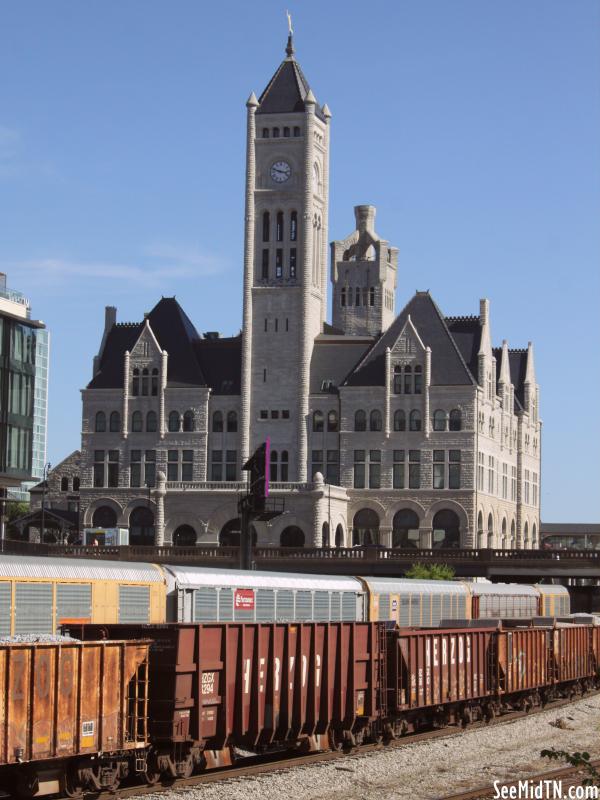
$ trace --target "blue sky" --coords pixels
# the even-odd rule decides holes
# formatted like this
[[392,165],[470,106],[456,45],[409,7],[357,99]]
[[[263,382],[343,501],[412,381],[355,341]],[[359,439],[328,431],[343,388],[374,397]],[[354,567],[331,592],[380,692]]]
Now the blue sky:
[[[401,249],[397,301],[400,308],[416,289],[429,289],[445,314],[477,314],[479,297],[490,297],[494,345],[506,337],[513,348],[534,340],[543,420],[542,518],[548,521],[599,521],[596,412],[600,391],[598,306],[600,297],[600,4],[595,0],[422,0],[410,2],[290,2],[298,58],[319,101],[332,109],[330,238],[342,238],[352,229],[354,204],[375,203],[378,231]],[[83,2],[4,0],[0,12],[0,267],[9,274],[9,284],[30,296],[34,315],[45,320],[52,333],[49,458],[54,464],[80,443],[80,390],[91,377],[92,358],[100,342],[105,304],[116,304],[120,321],[137,320],[163,295],[176,295],[200,331],[238,332],[241,322],[245,102],[251,90],[260,93],[282,58],[286,35],[285,4],[270,2],[201,3],[188,0],[90,0]]]

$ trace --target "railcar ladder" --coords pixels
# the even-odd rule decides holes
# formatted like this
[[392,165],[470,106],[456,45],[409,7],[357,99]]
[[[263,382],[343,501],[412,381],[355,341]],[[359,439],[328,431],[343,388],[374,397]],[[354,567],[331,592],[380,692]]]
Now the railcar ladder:
[[388,711],[387,695],[388,691],[387,682],[387,641],[386,628],[384,624],[377,624],[378,664],[378,683],[377,694],[379,715],[384,718],[387,717]]

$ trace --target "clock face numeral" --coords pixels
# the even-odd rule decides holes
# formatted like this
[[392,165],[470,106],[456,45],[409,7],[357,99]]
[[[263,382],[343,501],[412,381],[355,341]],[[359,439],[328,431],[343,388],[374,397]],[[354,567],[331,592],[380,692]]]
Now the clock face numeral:
[[270,175],[272,180],[277,183],[284,183],[291,177],[291,167],[286,161],[277,161],[270,167]]

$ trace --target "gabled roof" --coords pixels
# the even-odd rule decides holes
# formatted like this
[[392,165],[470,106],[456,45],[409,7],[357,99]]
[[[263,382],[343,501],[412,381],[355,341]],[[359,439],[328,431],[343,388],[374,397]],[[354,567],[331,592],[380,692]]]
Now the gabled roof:
[[349,386],[385,386],[385,350],[393,347],[405,326],[409,317],[425,346],[429,346],[432,352],[431,371],[431,384],[436,385],[472,385],[476,383],[458,346],[453,338],[442,314],[428,292],[417,292],[343,384]]
[[236,337],[205,339],[196,342],[195,347],[196,354],[207,383],[216,395],[239,395],[241,391],[241,349],[242,339],[241,334]]
[[[293,56],[293,49],[288,41],[288,56],[280,65],[259,98],[259,104],[256,113],[261,114],[296,113],[305,111],[305,99],[311,89],[298,63]],[[320,119],[326,119],[320,106],[316,103],[315,112]]]
[[[201,341],[201,337],[175,298],[167,298],[163,297],[147,316],[148,322],[162,350],[166,350],[169,354],[167,384],[173,386],[205,386],[206,381],[195,354],[195,344]],[[117,323],[113,325],[107,336],[97,373],[89,384],[87,388],[119,388],[123,386],[124,354],[126,350],[132,350],[144,328],[144,322],[138,323]]]
[[346,337],[338,335],[330,335],[322,334],[315,339],[310,366],[310,394],[317,394],[328,390],[322,388],[325,381],[332,381],[332,388],[336,390],[344,381],[372,345],[373,340],[367,337]]
[[481,338],[481,328],[479,317],[475,316],[469,316],[465,317],[445,317],[447,327],[460,351],[462,356],[470,371],[472,376],[477,380],[478,372],[478,354]]

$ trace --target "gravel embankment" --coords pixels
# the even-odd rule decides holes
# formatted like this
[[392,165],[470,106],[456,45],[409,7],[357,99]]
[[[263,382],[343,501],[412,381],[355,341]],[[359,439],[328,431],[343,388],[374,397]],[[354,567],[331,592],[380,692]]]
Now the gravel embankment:
[[587,750],[596,758],[600,757],[600,694],[566,706],[507,723],[459,733],[450,738],[407,745],[399,749],[382,750],[368,755],[350,756],[342,760],[295,768],[249,778],[232,778],[220,783],[182,790],[146,795],[147,800],[373,800],[436,800],[463,790],[489,784],[495,780],[511,780],[563,766],[540,758],[540,751],[551,746],[571,751]]

